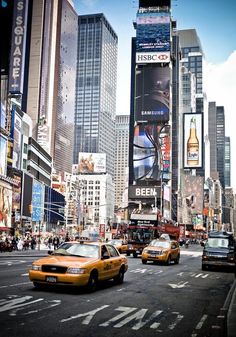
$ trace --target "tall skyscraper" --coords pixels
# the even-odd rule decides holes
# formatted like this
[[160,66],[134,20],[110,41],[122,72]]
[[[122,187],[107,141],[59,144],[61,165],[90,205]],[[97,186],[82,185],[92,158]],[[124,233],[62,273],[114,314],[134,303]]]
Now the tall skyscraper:
[[225,187],[230,187],[231,185],[231,146],[230,137],[225,137]]
[[217,157],[217,170],[219,173],[219,179],[223,189],[225,188],[225,118],[224,107],[222,106],[217,106],[216,109],[216,137]]
[[208,109],[208,132],[210,144],[210,173],[217,172],[217,153],[216,136],[217,138],[216,131],[216,102],[209,102]]
[[78,42],[76,96],[75,128],[74,141],[74,151],[73,160],[75,164],[78,163],[78,158],[79,152],[106,153],[107,157],[107,173],[114,175],[115,141],[115,120],[116,98],[117,60],[117,51],[118,37],[104,15],[102,14],[87,15],[79,16],[78,21]]
[[121,206],[123,199],[125,189],[128,187],[128,177],[127,173],[128,167],[128,162],[129,140],[129,115],[116,115],[116,146],[115,169],[114,181],[115,187],[115,203],[116,207]]
[[178,30],[180,44],[182,55],[182,65],[186,67],[191,73],[195,75],[196,81],[196,112],[204,112],[204,106],[203,83],[203,58],[204,56],[200,40],[195,29],[187,29],[185,30]]
[[75,77],[77,50],[76,50],[78,26],[77,21],[77,15],[69,0],[60,0],[53,2],[49,0],[34,0],[32,4],[32,13],[30,39],[29,68],[29,74],[27,84],[27,98],[24,109],[30,116],[33,122],[33,136],[38,142],[53,158],[53,165],[57,172],[64,171],[71,171],[73,155],[73,129],[75,105],[74,101],[75,93]]

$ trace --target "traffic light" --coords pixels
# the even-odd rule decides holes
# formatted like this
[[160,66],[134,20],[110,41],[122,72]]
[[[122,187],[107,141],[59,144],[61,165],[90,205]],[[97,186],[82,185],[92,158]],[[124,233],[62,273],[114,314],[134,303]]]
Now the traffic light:
[[30,214],[32,214],[32,210],[33,210],[32,204],[29,205],[29,210]]

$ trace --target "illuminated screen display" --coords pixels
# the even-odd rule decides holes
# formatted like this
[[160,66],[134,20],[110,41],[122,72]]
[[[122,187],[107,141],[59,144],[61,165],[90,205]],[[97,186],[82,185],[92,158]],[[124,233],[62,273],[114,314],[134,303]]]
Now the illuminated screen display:
[[141,67],[136,70],[136,78],[135,101],[135,120],[138,121],[165,122],[169,121],[170,90],[170,71],[169,67],[151,66],[144,66],[146,67]]
[[160,180],[161,174],[163,171],[163,163],[166,161],[163,161],[163,134],[166,138],[167,127],[162,127],[158,125],[147,125],[141,124],[134,127],[133,153],[133,160],[134,180]]

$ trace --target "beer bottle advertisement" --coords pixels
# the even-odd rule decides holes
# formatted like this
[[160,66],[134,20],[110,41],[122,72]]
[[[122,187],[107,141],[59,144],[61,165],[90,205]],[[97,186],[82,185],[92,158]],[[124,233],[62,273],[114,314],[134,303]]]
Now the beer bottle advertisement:
[[185,150],[186,148],[185,155],[185,166],[188,167],[201,167],[201,127],[198,127],[202,124],[199,124],[200,120],[196,118],[201,116],[200,115],[194,114],[186,114],[189,118],[185,118]]

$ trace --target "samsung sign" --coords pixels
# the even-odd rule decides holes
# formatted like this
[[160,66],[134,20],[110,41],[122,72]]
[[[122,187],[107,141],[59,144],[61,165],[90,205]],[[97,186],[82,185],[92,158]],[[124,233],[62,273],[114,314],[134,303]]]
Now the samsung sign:
[[23,92],[24,65],[25,55],[26,37],[26,33],[28,10],[28,0],[14,0],[13,22],[12,26],[13,28],[12,32],[11,51],[10,60],[9,83],[9,92],[13,94],[22,94]]
[[148,52],[150,53],[144,52],[138,52],[140,53],[136,53],[136,62],[137,64],[154,63],[169,63],[170,61],[170,52]]

